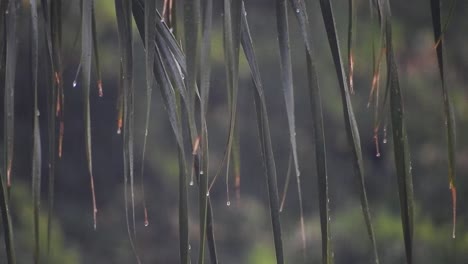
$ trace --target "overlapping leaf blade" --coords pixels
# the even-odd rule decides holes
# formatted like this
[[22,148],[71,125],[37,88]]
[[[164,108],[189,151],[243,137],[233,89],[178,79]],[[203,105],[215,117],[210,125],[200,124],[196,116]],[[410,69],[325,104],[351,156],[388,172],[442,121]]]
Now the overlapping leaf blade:
[[365,186],[364,173],[364,168],[361,147],[359,132],[354,114],[347,82],[341,56],[340,46],[336,30],[332,6],[330,0],[321,0],[320,3],[323,18],[330,46],[341,93],[345,124],[348,140],[350,143],[353,155],[353,165],[355,173],[358,178],[362,209],[369,237],[372,243],[375,263],[379,263],[379,260],[376,245],[375,237],[372,225]]
[[413,263],[413,210],[414,206],[413,189],[413,182],[412,178],[410,156],[408,144],[402,95],[399,82],[399,78],[396,63],[394,56],[392,40],[391,14],[389,1],[386,1],[378,7],[382,10],[382,23],[385,23],[385,32],[387,52],[388,81],[390,92],[390,112],[391,116],[395,163],[398,182],[401,214],[407,264]]
[[448,172],[449,186],[452,195],[453,225],[452,237],[455,238],[456,230],[456,188],[455,181],[456,171],[455,167],[456,155],[455,148],[456,144],[455,121],[452,102],[445,79],[444,72],[443,42],[441,23],[441,17],[440,0],[431,0],[431,5],[433,29],[435,42],[437,46],[436,49],[439,71],[441,82],[441,88],[444,107],[444,113],[447,142],[448,166]]
[[299,176],[300,174],[298,162],[296,140],[295,117],[295,113],[294,109],[295,105],[294,100],[294,90],[292,68],[289,34],[288,15],[287,0],[277,0],[276,5],[277,25],[280,56],[281,76],[287,116],[290,138],[291,151],[293,155],[293,157],[296,175]]
[[[138,263],[141,263],[136,250],[135,242],[136,238],[134,179],[134,98],[133,75],[133,55],[132,32],[132,2],[129,0],[116,0],[115,3],[119,36],[121,66],[122,104],[123,108],[122,112],[123,126],[123,147],[124,175],[124,187],[125,209],[128,236],[131,247]],[[130,179],[130,184],[131,220],[129,219],[128,198],[128,182]]]
[[282,240],[280,219],[279,210],[279,201],[277,185],[276,168],[270,134],[268,116],[265,99],[263,87],[257,63],[245,9],[244,3],[242,0],[242,20],[241,41],[244,52],[245,55],[249,64],[254,86],[254,96],[257,116],[257,120],[262,156],[267,180],[270,208],[270,212],[273,230],[276,256],[276,260],[278,264],[284,263],[283,244]]
[[[199,181],[199,197],[200,233],[200,244],[199,263],[204,263],[205,242],[205,238],[211,239],[211,237],[207,237],[208,219],[208,214],[212,214],[211,209],[211,205],[208,205],[209,195],[207,195],[208,191],[209,162],[208,131],[206,118],[210,88],[211,68],[211,39],[213,7],[213,0],[206,0],[203,9],[203,26],[201,43],[200,58],[200,118],[201,130],[199,158],[200,162]],[[217,262],[216,249],[211,247],[210,254],[212,264]],[[214,243],[214,239],[209,243]],[[208,211],[208,206],[210,207]]]

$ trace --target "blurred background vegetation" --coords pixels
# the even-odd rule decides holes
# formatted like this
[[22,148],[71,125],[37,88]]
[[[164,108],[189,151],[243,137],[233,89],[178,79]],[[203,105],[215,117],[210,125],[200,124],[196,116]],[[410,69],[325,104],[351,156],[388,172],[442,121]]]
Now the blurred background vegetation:
[[[393,13],[394,43],[404,97],[413,170],[416,209],[414,247],[415,263],[468,263],[468,229],[467,223],[468,173],[468,95],[465,85],[468,81],[468,36],[464,30],[467,26],[468,2],[459,1],[445,36],[446,79],[453,96],[457,126],[458,215],[456,239],[452,239],[452,215],[447,176],[446,145],[440,83],[434,47],[429,1],[416,0],[411,2],[391,1]],[[80,61],[79,1],[64,1],[63,54],[65,93],[65,130],[63,156],[58,165],[56,203],[50,263],[135,263],[129,242],[125,221],[122,166],[122,137],[116,133],[116,107],[119,72],[119,52],[114,3],[110,0],[95,1],[97,29],[105,97],[99,98],[96,84],[91,89],[92,140],[95,183],[99,213],[97,230],[93,230],[92,207],[84,144],[82,102],[79,79],[76,87],[71,87]],[[231,207],[226,205],[225,178],[220,176],[210,193],[214,212],[215,232],[219,257],[222,263],[268,264],[275,261],[267,196],[255,118],[250,74],[245,60],[241,54],[238,127],[240,141],[241,187],[239,200],[235,196],[234,179],[230,179]],[[143,263],[178,263],[178,171],[176,147],[159,91],[154,90],[146,160],[141,160],[141,146],[144,133],[144,117],[146,104],[144,52],[138,32],[134,30],[134,72],[136,92],[136,175],[140,174],[141,162],[145,163],[145,186],[150,226],[144,227],[141,188],[137,187],[137,249]],[[351,156],[345,133],[338,85],[320,11],[318,1],[309,1],[323,101],[328,163],[333,247],[336,263],[370,263],[372,258],[371,245],[367,237],[351,163]],[[355,94],[352,98],[359,127],[365,164],[367,189],[382,263],[404,263],[404,250],[395,172],[391,144],[384,144],[385,134],[380,135],[381,156],[377,158],[373,138],[373,110],[367,106],[372,77],[372,37],[368,1],[358,1],[358,18],[355,63]],[[32,200],[29,189],[32,140],[32,91],[29,76],[29,39],[20,33],[17,78],[15,154],[11,200],[18,258],[18,263],[28,263],[33,257]],[[280,77],[275,8],[271,0],[246,1],[246,7],[266,92],[274,152],[277,166],[279,190],[283,190],[289,157],[289,137]],[[295,18],[290,15],[291,43],[295,82],[297,139],[302,182],[307,242],[306,257],[309,263],[320,263],[321,246],[312,132],[303,44]],[[213,176],[221,162],[229,124],[226,94],[222,37],[222,1],[214,1],[214,27],[212,47],[213,72],[208,119],[210,138],[210,172]],[[304,257],[302,252],[297,191],[292,179],[281,216],[287,263],[302,263]],[[191,259],[196,260],[198,233],[197,189],[189,187]],[[335,5],[338,32],[344,46],[347,35],[347,0],[335,0]],[[22,8],[19,15],[19,31],[28,30],[27,8]],[[41,111],[46,112],[45,76],[41,76]],[[46,233],[46,220],[42,220],[41,233]],[[40,216],[46,218],[46,203],[42,203],[45,214]],[[445,18],[449,7],[443,6]],[[6,259],[2,249],[0,259]]]

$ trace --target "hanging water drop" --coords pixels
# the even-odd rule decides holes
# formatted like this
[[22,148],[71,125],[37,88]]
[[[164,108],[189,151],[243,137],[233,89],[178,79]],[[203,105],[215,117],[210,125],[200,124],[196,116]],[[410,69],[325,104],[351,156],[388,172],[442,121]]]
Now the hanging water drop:
[[387,139],[385,137],[383,140],[383,144],[387,144]]
[[199,174],[202,175],[205,173],[202,171],[201,170]]
[[77,82],[78,81],[74,80],[72,85],[74,86],[72,87],[76,87],[77,86]]
[[149,226],[149,221],[147,220],[144,221],[144,226],[147,227]]
[[38,116],[40,116],[40,111],[38,110],[36,110],[36,116],[40,117]]
[[191,244],[188,245],[188,249],[190,252],[191,248]]
[[296,13],[299,13],[301,11],[298,9],[296,9]]
[[226,204],[228,207],[231,205],[231,202],[228,200]]
[[189,183],[190,186],[193,186],[194,185],[194,181],[192,179]]
[[376,155],[376,157],[380,157],[381,156],[380,152],[377,152]]
[[207,190],[206,196],[209,197],[210,196],[210,192],[208,191]]

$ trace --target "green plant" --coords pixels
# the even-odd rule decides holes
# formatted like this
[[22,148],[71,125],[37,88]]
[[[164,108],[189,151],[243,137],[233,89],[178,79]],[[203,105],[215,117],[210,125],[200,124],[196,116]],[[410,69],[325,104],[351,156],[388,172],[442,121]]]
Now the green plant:
[[[236,182],[240,181],[237,114],[241,47],[251,73],[260,147],[268,191],[270,215],[277,263],[285,263],[276,167],[267,103],[244,0],[223,0],[223,45],[228,103],[228,134],[221,163],[211,183],[208,173],[210,166],[207,116],[211,89],[211,51],[213,7],[213,0],[165,1],[163,15],[156,10],[157,2],[150,0],[115,0],[119,47],[119,89],[117,107],[117,133],[122,135],[125,215],[130,245],[138,262],[136,223],[135,118],[136,96],[134,80],[134,22],[145,50],[146,98],[145,125],[142,150],[143,161],[147,147],[147,137],[149,129],[153,86],[159,88],[177,147],[179,181],[178,220],[180,263],[189,263],[189,180],[195,178],[198,188],[199,224],[199,245],[198,262],[204,264],[206,247],[212,263],[218,263],[210,189],[226,164],[226,183],[231,169],[230,161],[234,162]],[[34,203],[35,263],[41,259],[40,218],[42,149],[39,104],[39,54],[44,54],[47,88],[47,159],[49,164],[47,248],[50,244],[56,167],[62,154],[65,118],[64,109],[65,105],[62,48],[63,2],[58,0],[31,1],[27,4],[9,0],[0,3],[1,39],[0,81],[4,86],[4,159],[0,191],[2,219],[8,263],[16,263],[9,197],[14,144],[16,47],[16,37],[21,32],[16,29],[16,14],[19,10],[28,11],[31,45],[31,82],[34,92],[34,108],[32,167],[32,195]],[[288,11],[292,9],[299,27],[305,52],[313,128],[321,235],[322,263],[333,263],[325,131],[317,60],[314,53],[315,44],[310,16],[312,1],[292,0],[276,0],[276,13],[282,85],[284,94],[292,172],[296,176],[300,216],[302,251],[306,250],[306,231],[303,213],[302,188],[298,149],[296,139],[295,104]],[[373,67],[373,80],[370,98],[375,102],[374,139],[378,147],[378,135],[385,118],[389,115],[392,131],[393,147],[407,264],[413,262],[413,236],[414,222],[412,169],[408,144],[402,93],[395,54],[389,1],[370,1],[373,22],[379,26],[379,46],[372,37]],[[341,95],[345,129],[364,219],[373,254],[373,262],[379,263],[377,244],[371,218],[364,177],[365,173],[360,135],[351,98],[354,91],[354,50],[358,45],[355,35],[357,1],[349,0],[349,12],[347,60],[343,58],[331,0],[320,0],[320,7]],[[80,68],[84,120],[83,129],[87,169],[91,187],[94,229],[96,229],[98,208],[95,193],[90,101],[93,66],[95,70],[99,96],[103,96],[103,91],[96,25],[96,14],[93,0],[83,0],[79,2],[81,50]],[[440,3],[435,0],[431,2],[435,44],[440,75],[446,128],[449,168],[449,183],[452,194],[453,212],[453,236],[455,236],[456,202],[455,175],[455,127],[451,100],[445,83],[443,57],[443,35],[447,26],[442,27]],[[381,81],[386,83],[384,90],[379,92]],[[231,203],[227,186],[227,204]],[[144,204],[145,226],[148,221]],[[385,71],[385,78],[381,78],[382,67]],[[42,35],[46,45],[40,45]],[[187,144],[192,155],[187,155]]]

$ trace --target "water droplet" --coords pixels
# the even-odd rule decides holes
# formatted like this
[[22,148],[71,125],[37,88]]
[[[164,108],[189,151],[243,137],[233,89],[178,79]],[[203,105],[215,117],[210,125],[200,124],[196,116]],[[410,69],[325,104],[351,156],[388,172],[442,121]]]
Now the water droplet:
[[383,144],[387,144],[387,139],[385,137],[383,140]]
[[298,9],[296,9],[296,13],[299,13],[301,11]]
[[247,12],[245,10],[244,12],[244,16],[247,16]]
[[149,224],[148,220],[145,220],[144,225],[146,227],[150,226],[149,225]]
[[185,75],[181,75],[182,80],[185,80]]
[[191,250],[191,244],[188,245],[188,250]]
[[189,183],[190,186],[193,186],[194,185],[194,181],[192,179]]
[[74,86],[72,87],[76,87],[77,86],[77,82],[78,81],[74,80],[72,85]]
[[205,173],[202,171],[200,171],[200,175],[203,175]]
[[119,127],[117,130],[117,134],[121,134],[121,129]]
[[229,207],[231,204],[231,202],[229,201],[227,201],[226,205]]
[[380,157],[381,156],[380,152],[377,152],[376,155],[376,157]]
[[36,116],[40,116],[40,111],[38,110],[36,110]]
[[208,191],[207,190],[206,196],[209,197],[210,196],[210,192]]

